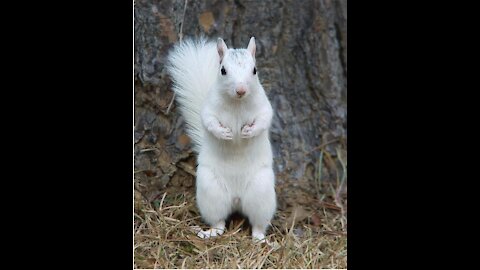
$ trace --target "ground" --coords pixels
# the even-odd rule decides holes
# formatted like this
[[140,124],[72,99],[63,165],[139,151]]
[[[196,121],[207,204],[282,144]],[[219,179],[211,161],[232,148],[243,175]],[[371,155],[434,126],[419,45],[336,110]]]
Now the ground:
[[267,237],[270,244],[254,243],[251,238],[248,220],[235,215],[227,224],[227,231],[220,237],[205,240],[197,237],[192,230],[192,226],[200,226],[204,229],[208,228],[202,221],[195,203],[195,187],[180,188],[171,186],[161,191],[157,197],[149,200],[135,190],[134,239],[134,258],[135,268],[284,268],[347,268],[347,199],[346,176],[340,180],[319,182],[310,191],[288,181],[283,182],[288,184],[277,184],[278,209],[272,222],[272,226],[267,232]]

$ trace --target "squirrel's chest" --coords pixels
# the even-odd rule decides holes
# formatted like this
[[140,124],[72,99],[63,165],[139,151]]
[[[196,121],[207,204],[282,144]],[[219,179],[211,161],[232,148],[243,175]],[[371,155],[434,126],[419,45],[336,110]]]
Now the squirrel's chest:
[[241,133],[242,128],[247,124],[251,124],[254,119],[254,114],[252,110],[249,111],[248,109],[240,107],[241,108],[232,108],[228,111],[224,111],[220,113],[218,117],[220,122],[224,125],[232,129],[235,137],[239,138]]

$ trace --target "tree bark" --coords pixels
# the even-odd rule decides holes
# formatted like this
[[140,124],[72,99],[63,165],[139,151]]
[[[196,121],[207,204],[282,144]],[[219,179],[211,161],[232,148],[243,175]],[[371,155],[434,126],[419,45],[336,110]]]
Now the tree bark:
[[[137,0],[135,6],[135,62],[135,168],[136,188],[150,196],[170,185],[188,188],[193,185],[195,161],[188,138],[185,134],[183,120],[172,99],[171,83],[164,67],[168,51],[179,38],[181,27],[183,36],[197,36],[203,33],[210,38],[222,37],[230,48],[246,47],[251,36],[255,36],[257,44],[257,65],[259,76],[275,111],[271,131],[271,138],[274,151],[274,166],[279,183],[295,183],[308,189],[315,179],[319,156],[322,150],[334,159],[339,151],[346,153],[347,107],[347,0],[315,0],[215,1],[189,1],[185,7],[185,0]],[[323,174],[326,180],[335,178],[338,173],[326,165]]]

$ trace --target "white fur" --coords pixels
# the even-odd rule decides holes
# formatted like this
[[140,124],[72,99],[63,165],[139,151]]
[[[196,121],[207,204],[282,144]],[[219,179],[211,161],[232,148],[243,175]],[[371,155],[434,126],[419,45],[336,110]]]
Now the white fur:
[[[274,214],[276,207],[276,199],[274,187],[273,158],[268,133],[273,114],[271,105],[258,78],[258,70],[255,76],[252,71],[255,66],[255,41],[252,37],[247,49],[228,49],[221,38],[215,43],[209,43],[202,39],[196,42],[189,40],[175,47],[169,58],[168,70],[174,81],[174,90],[177,94],[177,99],[188,126],[188,131],[198,152],[198,165],[197,169],[196,194],[198,206],[203,219],[214,228],[197,233],[201,238],[219,235],[224,231],[225,220],[233,211],[240,211],[248,217],[252,227],[252,237],[261,240],[265,238],[265,232]],[[245,89],[245,94],[239,98],[236,91],[238,88]],[[226,71],[226,75],[221,74],[222,66]]]
[[176,98],[183,116],[187,124],[187,132],[193,141],[194,151],[199,152],[204,130],[201,126],[200,112],[207,94],[217,78],[219,62],[219,57],[214,43],[208,43],[204,37],[197,40],[188,39],[176,45],[173,51],[169,54],[166,67],[173,81],[173,90],[176,94]]

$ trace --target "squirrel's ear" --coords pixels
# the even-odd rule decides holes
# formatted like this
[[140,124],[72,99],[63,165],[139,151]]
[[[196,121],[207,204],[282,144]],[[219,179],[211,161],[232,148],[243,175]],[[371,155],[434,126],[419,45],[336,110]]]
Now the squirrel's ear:
[[217,43],[217,47],[218,53],[220,57],[220,62],[222,61],[224,56],[225,56],[226,51],[228,50],[227,46],[222,38],[218,38]]
[[255,58],[255,54],[256,48],[255,39],[256,38],[252,37],[251,38],[248,45],[247,49],[251,54],[253,58]]

